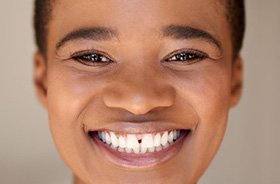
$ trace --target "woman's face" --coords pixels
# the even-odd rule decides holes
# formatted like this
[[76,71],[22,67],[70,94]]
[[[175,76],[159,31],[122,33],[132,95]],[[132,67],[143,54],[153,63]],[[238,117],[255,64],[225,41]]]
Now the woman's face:
[[102,1],[92,0],[57,0],[53,5],[53,9],[48,29],[47,62],[38,54],[35,58],[35,78],[40,98],[48,110],[51,130],[56,145],[64,160],[72,170],[79,182],[88,184],[99,183],[166,183],[191,184],[196,183],[215,154],[221,142],[225,130],[229,108],[238,101],[241,81],[241,60],[232,61],[231,32],[226,16],[225,2],[216,0],[148,0],[106,0]]

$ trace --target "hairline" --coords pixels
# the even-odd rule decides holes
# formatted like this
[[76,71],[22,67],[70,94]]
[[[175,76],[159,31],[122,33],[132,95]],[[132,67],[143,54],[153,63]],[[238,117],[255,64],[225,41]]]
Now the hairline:
[[[244,30],[243,30],[241,38],[241,40],[236,40],[234,33],[235,27],[233,20],[234,20],[235,15],[233,15],[234,13],[233,9],[231,6],[234,0],[225,0],[225,2],[220,4],[225,7],[226,13],[225,15],[230,27],[231,41],[232,48],[233,60],[234,60],[239,56],[241,48],[242,48],[242,44],[244,37]],[[39,40],[36,40],[37,42],[38,51],[47,59],[47,53],[48,37],[49,29],[48,31],[49,24],[52,18],[54,3],[58,0],[45,0],[46,2],[47,7],[45,8],[47,12],[46,13],[43,18],[44,20],[45,26],[44,24],[43,32],[41,38],[44,40],[40,42],[43,44],[39,44]]]

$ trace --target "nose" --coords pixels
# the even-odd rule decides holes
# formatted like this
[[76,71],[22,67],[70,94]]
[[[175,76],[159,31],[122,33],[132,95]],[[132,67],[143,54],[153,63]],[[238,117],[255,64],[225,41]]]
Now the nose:
[[135,115],[142,115],[147,113],[155,109],[162,108],[166,108],[172,106],[174,102],[175,94],[175,90],[169,85],[160,80],[153,77],[136,77],[134,74],[132,77],[119,80],[115,78],[114,82],[109,85],[103,92],[103,100],[105,105],[110,108],[116,108],[125,110]]

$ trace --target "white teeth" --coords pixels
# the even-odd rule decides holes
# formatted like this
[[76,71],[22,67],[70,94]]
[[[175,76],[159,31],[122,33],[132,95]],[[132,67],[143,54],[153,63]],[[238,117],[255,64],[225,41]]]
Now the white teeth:
[[119,146],[118,141],[118,139],[115,134],[116,133],[110,132],[111,139],[113,147],[115,147],[115,148]]
[[105,135],[106,144],[110,145],[112,143],[110,135],[106,132]]
[[125,149],[120,147],[118,149],[119,152],[125,152]]
[[157,149],[156,150],[157,152],[162,150],[162,148],[163,147],[159,146],[155,148]]
[[132,152],[132,149],[127,147],[125,148],[125,152],[130,153]]
[[175,130],[171,131],[173,132],[173,140],[176,140],[177,136],[177,131]]
[[155,151],[155,147],[151,147],[149,148],[148,149],[149,152],[154,152]]
[[105,133],[103,132],[98,132],[100,139],[104,142],[106,142],[105,135]]
[[161,142],[160,138],[161,139],[160,133],[157,133],[154,138],[154,146],[156,147],[160,146]]
[[153,138],[152,134],[144,134],[142,139],[141,146],[141,153],[146,153],[148,149],[148,148],[152,148],[154,146],[153,142]]
[[144,147],[149,148],[154,146],[153,139],[153,138],[152,134],[144,134],[142,140],[141,147]]
[[140,152],[140,146],[133,148],[133,152],[137,154],[141,153]]
[[173,132],[174,131],[170,131],[170,133],[168,135],[168,142],[171,143],[173,142],[173,137],[174,139]]
[[167,144],[168,138],[168,133],[166,130],[162,136],[161,141],[161,145],[164,146]]
[[126,140],[123,136],[119,136],[119,147],[124,148],[126,148]]
[[167,142],[163,147],[163,149],[167,148],[170,144]]
[[142,139],[141,146],[141,153],[146,153],[147,151],[148,149],[149,151],[150,152],[155,152],[153,151],[154,149],[154,143],[152,134],[144,134]]
[[141,148],[140,153],[144,154],[145,153],[146,153],[148,148],[146,147],[142,147],[141,145]]
[[104,143],[108,145],[113,149],[117,150],[120,152],[132,153],[137,154],[141,153],[142,154],[149,152],[157,152],[168,147],[172,144],[173,144],[176,139],[180,137],[180,130],[173,130],[171,131],[165,131],[161,133],[151,134],[152,133],[146,134],[133,134],[121,135],[117,135],[113,132],[98,131],[98,136]]
[[139,145],[138,141],[137,136],[132,134],[128,134],[127,137],[127,145],[125,145],[129,148],[135,148],[139,147]]
[[119,147],[114,147],[111,143],[110,147],[115,150]]

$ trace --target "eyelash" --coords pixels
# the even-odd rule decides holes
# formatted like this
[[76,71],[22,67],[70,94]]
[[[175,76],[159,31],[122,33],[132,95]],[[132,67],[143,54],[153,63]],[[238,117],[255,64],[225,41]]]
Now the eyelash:
[[109,57],[105,56],[105,53],[102,53],[98,51],[94,51],[90,50],[88,51],[84,51],[76,53],[75,53],[70,57],[76,61],[81,63],[82,64],[90,66],[96,66],[105,65],[109,64],[113,62]]
[[188,64],[192,64],[200,61],[205,59],[209,57],[208,54],[205,53],[200,51],[194,50],[181,50],[173,53],[165,59],[163,60],[166,62],[176,62]]
[[[76,53],[74,53],[71,57],[71,58],[80,63],[85,65],[92,66],[96,66],[105,65],[109,64],[113,62],[109,57],[105,56],[107,54],[96,51],[88,50],[90,51],[84,51]],[[177,51],[171,54],[164,59],[165,62],[175,62],[188,64],[192,64],[208,58],[208,54],[205,53],[200,51],[194,50],[180,50],[182,51]]]

